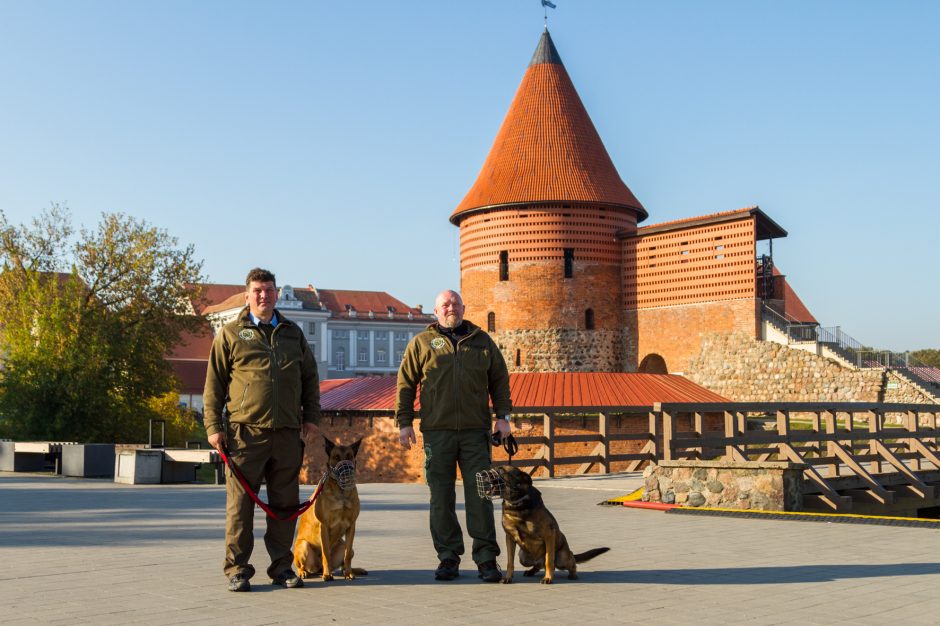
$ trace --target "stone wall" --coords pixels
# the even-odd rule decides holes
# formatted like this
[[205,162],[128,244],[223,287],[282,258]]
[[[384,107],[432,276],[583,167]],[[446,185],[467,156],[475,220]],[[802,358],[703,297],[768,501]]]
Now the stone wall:
[[881,402],[884,386],[884,373],[880,370],[854,370],[846,368],[833,361],[805,351],[793,349],[773,342],[759,341],[743,333],[709,333],[703,337],[699,354],[691,360],[686,375],[693,381],[732,400],[743,402]]
[[893,403],[933,404],[937,403],[937,398],[930,394],[926,388],[921,388],[902,376],[890,370],[886,372],[884,396],[884,402]]
[[675,461],[662,461],[657,464],[651,464],[644,471],[644,501],[698,507],[772,511],[798,511],[803,509],[802,485],[804,465],[785,462],[676,461]]
[[[491,333],[494,339],[500,347],[511,372],[611,372],[622,371],[623,357],[623,332],[619,330],[600,330],[540,329],[536,330],[510,330]],[[517,350],[519,359],[516,365]]]

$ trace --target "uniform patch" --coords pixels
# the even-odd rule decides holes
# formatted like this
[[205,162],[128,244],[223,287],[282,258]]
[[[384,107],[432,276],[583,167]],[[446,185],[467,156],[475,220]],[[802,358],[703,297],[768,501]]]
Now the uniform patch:
[[244,340],[251,340],[255,338],[254,330],[248,329],[242,329],[239,333],[239,337]]
[[438,350],[444,347],[445,343],[445,339],[441,337],[436,337],[430,341],[430,346],[435,349]]

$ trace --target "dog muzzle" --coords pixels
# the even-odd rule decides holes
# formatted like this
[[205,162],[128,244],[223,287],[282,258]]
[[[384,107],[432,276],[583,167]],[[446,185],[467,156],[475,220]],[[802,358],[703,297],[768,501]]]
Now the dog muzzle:
[[486,469],[475,474],[478,495],[481,499],[492,500],[504,497],[505,483],[499,471],[495,469]]
[[355,474],[356,470],[355,465],[351,460],[345,460],[330,468],[330,473],[336,481],[341,489],[346,490],[352,489],[356,485]]

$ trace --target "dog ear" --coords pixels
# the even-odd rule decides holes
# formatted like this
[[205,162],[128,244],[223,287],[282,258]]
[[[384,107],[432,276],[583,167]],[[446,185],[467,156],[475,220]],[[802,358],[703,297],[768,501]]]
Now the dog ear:
[[360,439],[353,443],[350,447],[352,448],[354,456],[357,456],[358,454],[359,449],[363,439],[361,437]]
[[323,434],[323,438],[325,443],[325,450],[327,455],[330,456],[329,455],[334,447],[335,447],[335,443],[333,442],[324,435]]

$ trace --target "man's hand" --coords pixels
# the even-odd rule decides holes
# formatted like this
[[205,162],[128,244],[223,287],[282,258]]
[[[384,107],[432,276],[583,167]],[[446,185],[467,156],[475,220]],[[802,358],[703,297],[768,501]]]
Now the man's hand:
[[412,426],[408,426],[400,428],[400,444],[406,449],[410,449],[412,444],[416,444],[416,437],[414,429]]
[[313,438],[318,434],[319,430],[318,426],[314,423],[310,422],[304,422],[302,425],[302,439],[309,440]]
[[224,438],[222,432],[218,432],[208,436],[208,441],[209,445],[216,449],[217,451],[222,452],[222,445],[224,442]]
[[495,425],[496,430],[504,437],[511,433],[511,424],[504,419],[498,418]]

